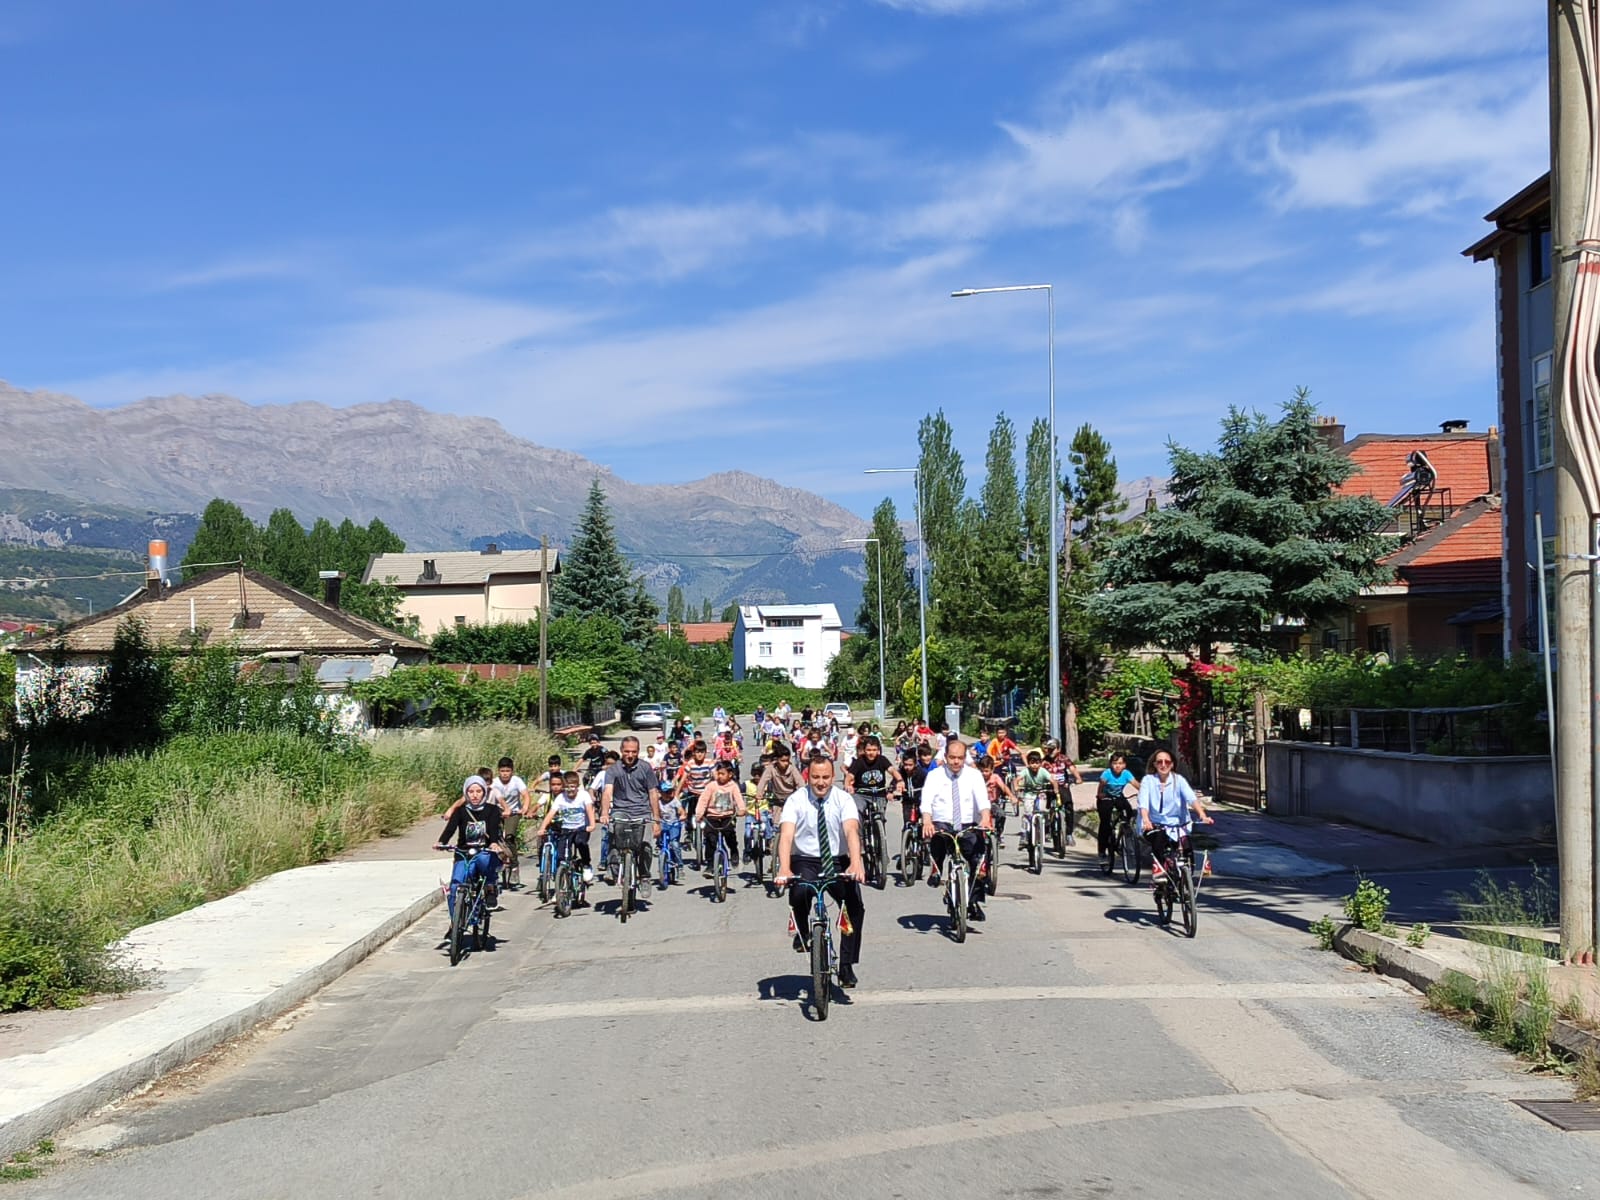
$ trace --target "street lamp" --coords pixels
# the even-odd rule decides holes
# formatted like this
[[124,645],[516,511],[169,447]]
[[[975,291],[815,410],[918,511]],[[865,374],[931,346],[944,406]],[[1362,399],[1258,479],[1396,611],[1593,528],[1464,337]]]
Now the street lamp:
[[1058,586],[1059,564],[1057,560],[1061,540],[1058,522],[1060,515],[1060,478],[1057,455],[1054,349],[1054,319],[1053,284],[1039,284],[960,289],[951,293],[954,298],[1009,292],[1043,291],[1046,295],[1048,324],[1050,482],[1049,563],[1048,603],[1049,607],[1049,670],[1050,674],[1048,734],[1059,742],[1062,737],[1062,720]]
[[866,469],[865,474],[890,474],[909,473],[913,475],[916,499],[917,537],[919,547],[918,566],[919,617],[921,674],[922,716],[924,726],[928,726],[930,717],[927,651],[925,563],[927,553],[923,533],[920,482],[920,468],[886,468]]
[[875,537],[844,539],[848,544],[875,544],[877,548],[878,614],[878,631],[880,666],[880,702],[877,716],[879,720],[885,719],[887,714],[884,614],[883,601],[883,572],[881,552],[882,548],[881,539]]
[[92,599],[82,596],[75,596],[74,599],[86,603],[89,608],[89,615],[94,615],[94,603]]

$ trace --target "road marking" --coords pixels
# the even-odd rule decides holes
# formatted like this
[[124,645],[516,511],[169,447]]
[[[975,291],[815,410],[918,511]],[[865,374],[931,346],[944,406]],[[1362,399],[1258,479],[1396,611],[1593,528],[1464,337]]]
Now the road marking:
[[[1186,1001],[1290,1000],[1351,1000],[1398,997],[1396,986],[1375,978],[1357,982],[1200,982],[975,988],[913,989],[852,992],[849,1008],[941,1004],[984,1004],[996,1002],[1181,1000]],[[506,1007],[498,1008],[498,1015],[507,1020],[527,1023],[634,1016],[790,1008],[800,1002],[792,997],[767,997],[744,993],[737,994],[660,997]]]

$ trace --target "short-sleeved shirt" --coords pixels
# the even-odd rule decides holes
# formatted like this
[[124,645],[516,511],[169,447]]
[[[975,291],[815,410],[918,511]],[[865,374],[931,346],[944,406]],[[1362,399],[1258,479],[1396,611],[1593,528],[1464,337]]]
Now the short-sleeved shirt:
[[922,809],[924,817],[935,822],[947,823],[958,828],[978,824],[982,813],[991,809],[988,788],[979,770],[969,764],[964,765],[959,774],[952,774],[946,765],[942,765],[927,774],[922,793]]
[[520,776],[513,774],[509,781],[503,782],[496,778],[491,784],[489,790],[490,797],[500,804],[511,814],[520,814],[524,811],[526,794],[528,790],[525,782]]
[[714,783],[702,792],[700,814],[707,818],[728,818],[736,813],[741,792],[737,784],[730,782],[725,789]]
[[1113,773],[1108,767],[1100,773],[1100,792],[1116,798],[1122,797],[1127,786],[1136,782],[1132,773],[1125,768],[1122,772]]
[[890,772],[894,765],[888,757],[880,753],[876,758],[870,761],[863,756],[855,758],[847,768],[847,772],[854,782],[855,791],[859,794],[880,797],[887,795],[890,783]]
[[702,763],[696,763],[691,760],[684,765],[683,770],[685,777],[684,791],[688,795],[698,796],[711,782],[715,766],[709,759]]
[[580,788],[574,797],[569,797],[563,792],[553,800],[552,805],[554,812],[552,823],[565,831],[575,831],[587,828],[588,816],[585,809],[593,804],[593,798],[587,790]]
[[631,769],[620,761],[606,771],[607,784],[612,790],[612,814],[627,819],[648,818],[651,814],[650,798],[657,785],[655,773],[642,759],[636,761]]
[[[821,853],[818,835],[818,805],[810,789],[806,787],[795,792],[786,799],[780,814],[780,823],[794,826],[793,852],[802,856],[818,859]],[[853,798],[839,786],[833,786],[821,807],[826,816],[831,852],[841,867],[849,857],[844,830],[845,821],[858,822],[858,812]]]

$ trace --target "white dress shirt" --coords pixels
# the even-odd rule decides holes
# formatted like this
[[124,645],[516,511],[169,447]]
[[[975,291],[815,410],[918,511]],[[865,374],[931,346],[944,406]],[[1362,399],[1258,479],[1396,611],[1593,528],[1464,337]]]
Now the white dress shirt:
[[[780,825],[794,825],[793,853],[819,859],[821,852],[817,829],[817,804],[808,785],[791,794],[784,803],[780,816]],[[844,831],[845,821],[858,822],[858,811],[853,796],[836,785],[830,791],[822,806],[827,818],[831,853],[841,866],[849,861],[850,857]]]
[[978,824],[982,813],[990,810],[988,786],[981,772],[969,763],[964,766],[959,775],[952,775],[947,765],[942,763],[928,773],[921,793],[921,806],[924,816],[936,823],[945,823],[957,828]]

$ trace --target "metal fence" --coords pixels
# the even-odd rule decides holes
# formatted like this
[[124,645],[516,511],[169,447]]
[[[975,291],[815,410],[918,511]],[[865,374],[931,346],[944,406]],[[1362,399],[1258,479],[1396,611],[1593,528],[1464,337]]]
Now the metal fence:
[[1503,704],[1442,708],[1377,709],[1367,708],[1331,709],[1274,709],[1272,735],[1273,739],[1396,752],[1458,756],[1508,755],[1514,752],[1505,729],[1505,714],[1513,705]]

